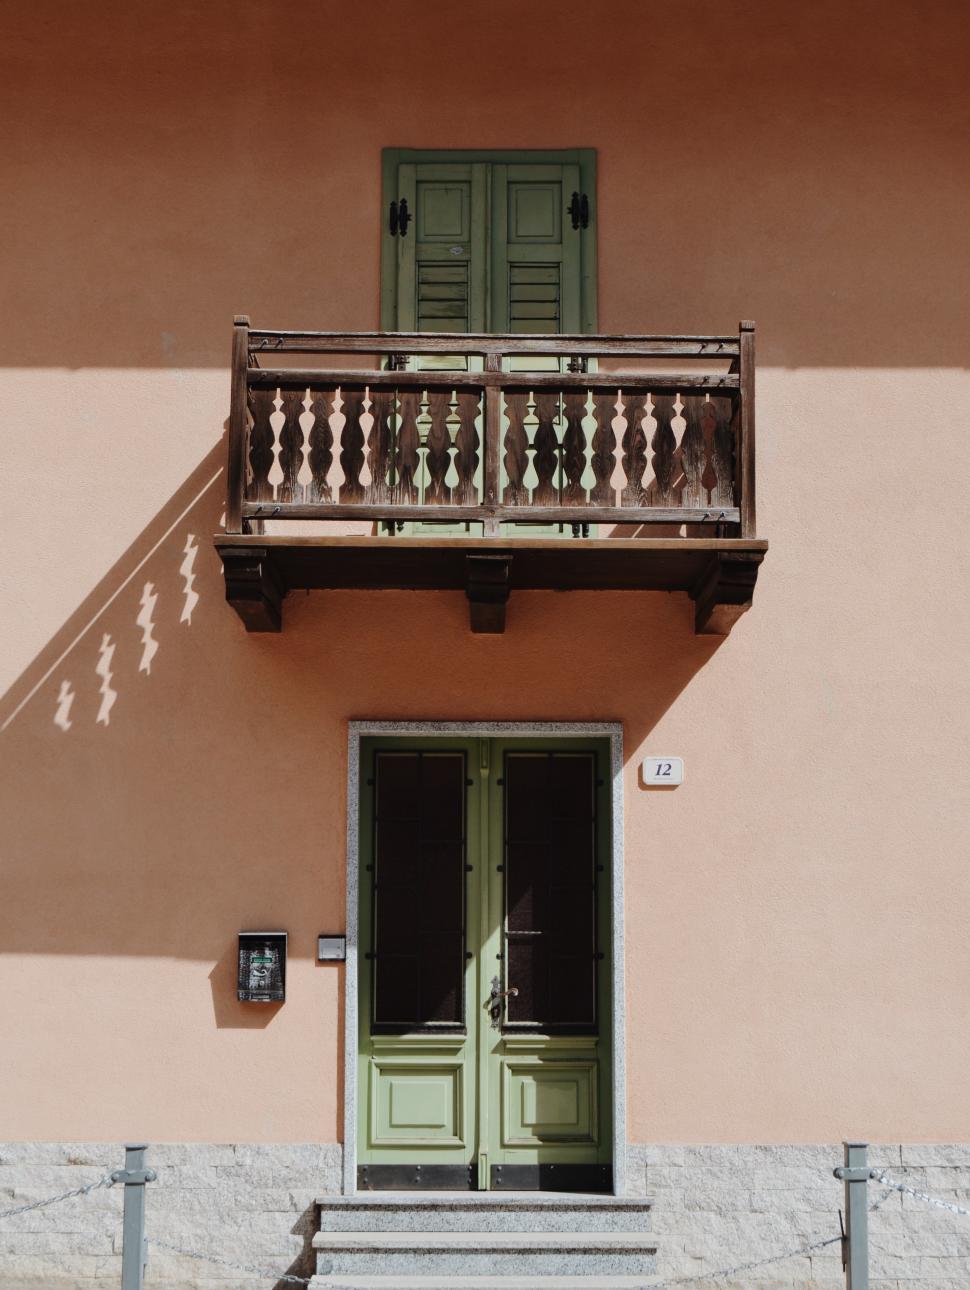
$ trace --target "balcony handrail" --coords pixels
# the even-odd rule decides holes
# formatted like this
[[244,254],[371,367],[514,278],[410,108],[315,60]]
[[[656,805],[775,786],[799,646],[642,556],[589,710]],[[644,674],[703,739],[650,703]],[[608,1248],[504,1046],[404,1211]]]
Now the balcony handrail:
[[254,353],[365,353],[382,354],[405,353],[413,355],[440,354],[480,357],[526,354],[592,357],[631,356],[653,358],[676,356],[712,359],[738,358],[740,353],[739,337],[730,335],[665,336],[601,334],[530,334],[422,332],[326,332],[249,329],[249,350]]
[[624,389],[678,391],[682,389],[737,390],[741,387],[738,373],[709,374],[705,373],[647,373],[610,370],[586,373],[531,371],[526,369],[476,372],[424,371],[380,369],[274,368],[249,368],[248,379],[249,387],[277,387],[284,385],[343,382],[350,385],[364,383],[377,387],[472,388],[521,388],[588,389],[615,389],[621,382]]
[[[483,522],[485,535],[497,536],[499,523],[672,523],[733,525],[742,537],[754,537],[754,324],[742,323],[736,336],[602,336],[362,332],[303,332],[250,329],[248,317],[238,316],[234,328],[226,524],[227,533],[261,532],[264,519]],[[428,371],[379,368],[262,368],[258,358],[288,353],[393,355],[397,358],[435,354],[481,357],[484,371]],[[651,372],[615,370],[551,372],[508,371],[501,366],[504,357],[531,356],[728,360],[729,371]],[[447,428],[440,430],[431,500],[418,501],[416,399],[427,395],[428,404],[438,398],[440,425],[457,414],[462,424],[453,441]],[[625,399],[616,407],[638,409],[621,442],[627,486],[618,491],[610,482],[621,450],[612,427],[616,415],[609,394]],[[648,391],[666,405],[664,441],[647,445],[641,421]],[[684,399],[693,420],[680,445],[670,446],[673,394]],[[387,426],[409,397],[410,458]],[[663,467],[663,484],[650,495],[642,485],[650,449]],[[672,505],[671,473],[675,459],[687,474],[686,505]],[[337,393],[351,399],[338,445],[329,424]],[[268,421],[278,393],[288,408],[278,441]],[[523,425],[527,394],[533,398],[540,426],[531,441]],[[592,397],[597,430],[589,443],[582,428],[587,415],[582,393]],[[302,425],[305,391],[310,391],[316,421],[307,440]],[[327,475],[338,453],[346,475],[333,497]],[[366,407],[377,409],[376,428],[366,438],[360,423]],[[305,462],[315,470],[313,489],[295,485]],[[531,491],[524,484],[531,453],[540,484]],[[548,400],[560,392],[559,429],[553,428]],[[441,392],[453,394],[459,411],[441,412]],[[285,476],[275,491],[268,478],[275,459]],[[459,484],[444,486],[446,470],[459,467]],[[571,404],[573,429],[560,433]],[[706,432],[697,428],[702,409],[708,417]],[[549,482],[557,469],[569,486]],[[365,454],[372,482],[364,486]],[[716,485],[700,486],[714,470]],[[590,469],[596,476],[595,486],[587,487]]]

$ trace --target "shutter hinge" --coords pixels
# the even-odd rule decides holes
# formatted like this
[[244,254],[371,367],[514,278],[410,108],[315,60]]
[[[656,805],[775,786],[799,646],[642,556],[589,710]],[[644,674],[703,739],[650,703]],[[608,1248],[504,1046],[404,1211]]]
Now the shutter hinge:
[[402,197],[397,201],[391,201],[389,212],[389,230],[392,236],[400,235],[402,237],[406,236],[409,223],[413,217],[409,209],[407,199]]
[[589,227],[590,207],[588,195],[573,191],[569,206],[566,208],[571,218],[573,230],[584,229]]

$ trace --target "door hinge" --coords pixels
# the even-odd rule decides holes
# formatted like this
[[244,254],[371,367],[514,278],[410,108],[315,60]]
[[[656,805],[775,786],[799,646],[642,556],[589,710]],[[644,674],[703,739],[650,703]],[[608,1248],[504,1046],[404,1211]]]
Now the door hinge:
[[589,227],[590,207],[588,195],[574,191],[569,205],[566,209],[571,218],[573,230],[584,229]]
[[402,237],[406,236],[409,223],[413,217],[409,209],[407,199],[403,197],[396,201],[391,201],[389,211],[389,230],[392,236],[400,235]]

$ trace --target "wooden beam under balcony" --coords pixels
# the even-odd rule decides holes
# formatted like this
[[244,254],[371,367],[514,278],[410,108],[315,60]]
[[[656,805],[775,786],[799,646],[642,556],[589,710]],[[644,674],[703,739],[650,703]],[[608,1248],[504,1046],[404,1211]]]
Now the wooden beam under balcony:
[[708,634],[726,634],[751,603],[758,570],[769,544],[761,539],[721,538],[550,539],[546,538],[323,537],[218,535],[214,541],[224,564],[228,600],[250,631],[280,631],[282,598],[288,590],[387,589],[464,591],[469,600],[472,631],[503,631],[508,594],[522,590],[601,590],[685,592],[695,601],[695,631]]

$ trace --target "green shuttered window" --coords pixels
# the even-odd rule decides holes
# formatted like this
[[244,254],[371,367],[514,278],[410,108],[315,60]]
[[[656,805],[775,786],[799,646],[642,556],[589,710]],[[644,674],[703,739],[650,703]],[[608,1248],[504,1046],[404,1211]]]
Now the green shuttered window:
[[[459,333],[506,332],[523,335],[596,332],[595,153],[591,150],[489,153],[422,152],[387,149],[383,165],[382,329],[390,331]],[[478,531],[480,525],[409,525],[408,533],[440,536]],[[477,362],[455,356],[437,355],[411,361],[413,367],[455,369]],[[575,228],[569,209],[574,194],[586,194],[589,200],[588,226]],[[406,203],[410,218],[405,236],[390,230],[390,202]],[[562,526],[506,525],[502,532],[557,536],[565,535]],[[553,358],[519,358],[507,360],[510,367],[557,370],[560,362]],[[431,425],[427,415],[421,415],[418,428],[424,445]],[[418,488],[428,486],[423,456]]]
[[[382,327],[386,330],[455,332],[506,331],[521,334],[596,331],[595,153],[591,150],[537,152],[429,152],[389,149],[384,154],[382,281]],[[412,216],[405,236],[391,233],[388,216],[390,203],[404,199]],[[574,192],[589,195],[589,225],[574,230],[569,208]]]

